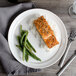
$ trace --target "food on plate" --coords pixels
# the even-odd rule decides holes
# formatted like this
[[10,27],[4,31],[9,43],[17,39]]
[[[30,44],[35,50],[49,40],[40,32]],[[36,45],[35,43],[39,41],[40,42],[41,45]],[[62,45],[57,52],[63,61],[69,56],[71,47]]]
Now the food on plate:
[[23,30],[22,31],[22,26],[20,26],[20,36],[17,36],[17,39],[19,44],[17,45],[16,45],[23,53],[23,62],[24,60],[28,61],[29,60],[29,56],[33,57],[32,58],[36,60],[41,61],[41,59],[36,56],[32,51],[34,51],[36,54],[36,51],[27,38],[28,34],[28,31],[26,30],[27,31]]
[[43,16],[40,16],[38,19],[34,20],[34,25],[35,23],[36,28],[42,37],[45,43],[48,47],[49,48],[51,48],[58,44],[59,44],[59,43],[56,38],[53,31],[46,20]]

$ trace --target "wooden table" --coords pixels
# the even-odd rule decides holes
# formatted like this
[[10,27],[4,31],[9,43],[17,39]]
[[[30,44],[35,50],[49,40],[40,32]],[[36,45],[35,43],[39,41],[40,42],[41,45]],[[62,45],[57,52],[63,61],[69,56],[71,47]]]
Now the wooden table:
[[[69,6],[73,3],[73,0],[33,0],[31,1],[35,3],[37,7],[42,8],[43,8],[47,9],[51,11],[60,17],[61,19],[64,23],[67,30],[69,36],[70,29],[71,27],[75,27],[76,29],[76,19],[71,18],[68,14],[68,10]],[[39,76],[56,76],[56,72],[61,68],[59,67],[58,66],[59,61],[58,63],[57,61],[57,63],[48,68],[42,70],[41,72],[37,73],[32,73],[28,75],[31,76],[36,76],[34,75]],[[61,76],[76,76],[76,58],[64,72]],[[75,49],[76,49],[76,42],[75,40],[72,44],[72,46],[71,46],[67,57],[65,63],[67,61],[69,57],[73,54]],[[5,0],[0,0],[0,6],[2,6],[13,5],[11,4]],[[0,63],[0,76],[4,75],[5,76],[3,73],[5,73],[2,66],[1,65]]]

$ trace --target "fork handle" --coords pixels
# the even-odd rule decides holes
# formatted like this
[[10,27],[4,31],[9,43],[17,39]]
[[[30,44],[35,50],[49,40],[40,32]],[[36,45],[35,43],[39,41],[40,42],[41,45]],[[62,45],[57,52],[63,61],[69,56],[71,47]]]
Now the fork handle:
[[69,41],[68,40],[67,47],[64,54],[61,59],[59,65],[61,68],[63,66],[65,59],[68,53],[69,49],[71,45],[71,42]]
[[58,71],[57,76],[61,76],[61,75],[70,64],[76,57],[76,54],[73,54],[66,63],[62,68]]

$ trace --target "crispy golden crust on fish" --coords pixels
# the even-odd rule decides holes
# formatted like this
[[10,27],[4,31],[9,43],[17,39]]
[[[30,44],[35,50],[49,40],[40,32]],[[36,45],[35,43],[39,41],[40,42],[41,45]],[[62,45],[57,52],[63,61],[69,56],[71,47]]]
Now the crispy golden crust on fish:
[[34,25],[35,23],[36,28],[42,37],[44,41],[48,47],[49,48],[51,48],[56,45],[59,44],[59,43],[56,38],[53,31],[46,20],[43,16],[40,16],[38,19],[34,20]]

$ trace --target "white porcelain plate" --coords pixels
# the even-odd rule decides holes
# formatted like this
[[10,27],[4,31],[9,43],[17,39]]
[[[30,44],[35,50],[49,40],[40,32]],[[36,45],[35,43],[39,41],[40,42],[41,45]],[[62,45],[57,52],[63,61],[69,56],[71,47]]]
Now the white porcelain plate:
[[[26,66],[33,68],[43,68],[48,67],[52,65],[58,61],[60,59],[64,52],[67,44],[67,32],[65,27],[64,24],[59,17],[50,11],[43,9],[35,8],[37,9],[32,9],[25,11],[16,17],[12,23],[9,30],[8,37],[8,41],[10,49],[14,57],[21,63]],[[56,37],[59,42],[59,44],[50,49],[48,48],[44,42],[36,29],[35,24],[34,26],[33,21],[39,17],[41,16],[44,16],[50,26],[53,30]],[[23,30],[27,30],[29,31],[28,38],[28,39],[33,46],[36,50],[38,52],[34,53],[42,60],[40,61],[34,60],[33,58],[29,57],[29,61],[27,62],[22,60],[22,53],[16,46],[16,44],[18,44],[16,36],[21,34],[19,34],[20,32],[20,25],[22,25]]]

